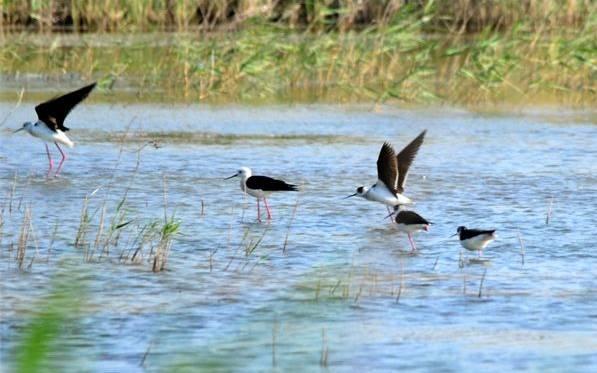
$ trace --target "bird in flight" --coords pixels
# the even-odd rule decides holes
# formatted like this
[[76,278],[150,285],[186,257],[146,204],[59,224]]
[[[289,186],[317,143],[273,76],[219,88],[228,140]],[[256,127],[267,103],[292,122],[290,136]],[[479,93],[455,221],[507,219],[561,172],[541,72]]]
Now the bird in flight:
[[378,181],[369,188],[362,186],[358,187],[355,193],[344,198],[356,196],[372,201],[383,203],[388,207],[392,207],[396,210],[398,206],[412,203],[411,199],[403,195],[408,174],[409,169],[425,137],[426,131],[425,129],[413,140],[396,155],[392,146],[387,142],[383,144],[378,157],[377,164]]

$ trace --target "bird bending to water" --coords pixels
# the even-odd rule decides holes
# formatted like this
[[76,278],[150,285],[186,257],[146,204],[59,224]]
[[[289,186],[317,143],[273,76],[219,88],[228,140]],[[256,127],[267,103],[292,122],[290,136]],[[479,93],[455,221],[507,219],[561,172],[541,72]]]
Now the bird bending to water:
[[260,199],[263,199],[266,208],[268,220],[272,218],[270,210],[267,202],[267,198],[272,192],[283,191],[299,191],[296,185],[286,183],[285,181],[274,179],[266,176],[252,175],[251,169],[247,167],[241,167],[235,175],[225,178],[225,180],[240,176],[241,177],[240,184],[241,190],[257,199],[257,219],[261,222],[260,213]]
[[411,252],[413,253],[417,250],[413,238],[413,234],[421,230],[428,231],[431,223],[421,216],[414,211],[404,210],[400,210],[400,207],[398,205],[398,212],[393,212],[388,216],[396,215],[394,220],[397,225],[398,230],[402,232],[407,233],[411,246]]
[[37,122],[25,122],[22,127],[15,131],[15,133],[24,130],[33,136],[39,138],[45,142],[46,151],[49,163],[49,167],[47,176],[49,177],[53,167],[53,163],[47,143],[54,143],[61,154],[62,158],[56,171],[55,176],[59,174],[67,157],[59,144],[72,148],[74,144],[65,133],[69,128],[64,126],[65,119],[71,110],[78,104],[85,99],[94,88],[97,83],[94,83],[77,90],[55,98],[37,105],[35,108],[38,118]]
[[348,198],[358,196],[368,200],[382,203],[389,207],[397,208],[397,206],[412,203],[411,199],[403,195],[404,190],[409,169],[425,137],[426,129],[396,155],[392,146],[388,142],[384,143],[380,151],[377,162],[378,181],[369,188],[362,186],[358,187],[355,193],[344,198]]
[[496,238],[495,229],[491,230],[468,229],[464,226],[459,226],[457,229],[457,233],[452,236],[458,235],[461,246],[466,249],[472,251],[478,251],[479,257],[481,257],[483,249],[492,241]]

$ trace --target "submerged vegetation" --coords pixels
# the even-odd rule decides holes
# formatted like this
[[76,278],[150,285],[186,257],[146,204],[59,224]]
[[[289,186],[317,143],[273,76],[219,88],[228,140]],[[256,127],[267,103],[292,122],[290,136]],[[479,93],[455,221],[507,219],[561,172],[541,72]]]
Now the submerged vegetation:
[[109,35],[52,33],[48,35],[13,33],[5,34],[0,56],[0,73],[16,81],[41,72],[53,79],[99,79],[105,93],[132,88],[138,98],[150,100],[228,102],[232,101],[379,102],[390,100],[418,103],[430,102],[469,105],[504,103],[550,103],[572,105],[592,105],[595,101],[597,6],[589,1],[476,1],[445,2],[427,1],[338,1],[302,2],[245,0],[205,2],[131,1],[121,7],[119,2],[108,2],[100,8],[97,2],[71,2],[53,18],[56,24],[49,24],[41,14],[53,14],[41,5],[36,9],[16,6],[12,1],[5,2],[3,31],[19,25],[36,32],[64,28],[74,31],[141,31],[135,35],[115,34]]

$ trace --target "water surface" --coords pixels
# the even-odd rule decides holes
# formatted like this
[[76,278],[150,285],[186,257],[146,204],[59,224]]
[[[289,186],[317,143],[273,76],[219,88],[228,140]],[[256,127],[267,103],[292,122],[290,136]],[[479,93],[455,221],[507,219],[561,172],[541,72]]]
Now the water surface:
[[[333,106],[223,107],[83,104],[68,117],[75,143],[60,178],[47,180],[45,151],[42,143],[23,134],[12,135],[10,130],[33,118],[33,104],[2,103],[0,111],[8,115],[0,132],[0,193],[3,223],[0,244],[0,267],[2,299],[1,358],[6,367],[13,365],[16,347],[28,321],[60,276],[72,276],[85,287],[77,326],[64,330],[50,366],[67,371],[122,371],[163,370],[174,367],[229,370],[356,369],[445,371],[489,369],[496,370],[587,371],[597,363],[597,307],[594,211],[597,186],[597,130],[593,113],[540,110],[508,114],[482,115],[454,109],[412,110]],[[411,170],[406,194],[416,201],[415,210],[434,223],[430,232],[417,235],[418,255],[408,255],[408,240],[386,221],[384,206],[358,199],[341,199],[359,186],[375,182],[375,162],[382,141],[390,141],[399,149],[425,128],[429,133]],[[122,259],[134,245],[135,234],[150,221],[163,221],[165,203],[169,214],[182,223],[164,272],[152,273],[148,253],[137,264]],[[254,200],[242,197],[237,180],[222,181],[242,166],[301,185],[301,192],[272,195],[273,222],[257,223]],[[498,240],[488,247],[485,265],[468,263],[456,239],[448,239],[458,225],[498,229]],[[85,260],[95,242],[103,205],[107,227],[124,195],[127,227],[118,244]],[[26,209],[31,209],[33,234],[29,240],[22,270],[16,260],[19,235]],[[86,249],[73,246],[86,196],[91,220]],[[525,248],[523,265],[519,235]],[[549,226],[545,216],[552,203]],[[256,246],[248,256],[244,250]]]

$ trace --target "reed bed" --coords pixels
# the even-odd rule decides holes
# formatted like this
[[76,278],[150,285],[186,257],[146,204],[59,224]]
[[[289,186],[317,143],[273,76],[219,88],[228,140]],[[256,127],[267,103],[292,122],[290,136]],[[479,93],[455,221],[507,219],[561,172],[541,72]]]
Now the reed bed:
[[[120,91],[134,92],[130,100],[198,102],[369,102],[444,103],[460,105],[509,104],[561,104],[573,106],[592,106],[596,99],[595,73],[597,42],[597,5],[587,1],[546,1],[540,7],[536,1],[479,2],[471,0],[451,3],[430,1],[414,2],[407,6],[391,1],[378,10],[367,10],[370,20],[357,22],[359,12],[349,7],[364,3],[375,9],[372,2],[348,2],[330,27],[318,26],[317,20],[324,16],[307,16],[305,22],[281,20],[300,17],[287,15],[274,22],[274,13],[263,16],[242,16],[243,12],[235,11],[236,26],[230,31],[189,31],[113,36],[53,34],[44,36],[19,33],[5,36],[0,55],[0,73],[19,81],[30,74],[46,76],[50,80],[98,80],[107,100]],[[249,2],[237,1],[248,9],[263,9]]]
[[428,0],[332,0],[307,1],[281,0],[132,0],[128,1],[110,0],[72,0],[68,1],[50,0],[3,0],[0,4],[3,15],[0,19],[0,32],[23,29],[39,32],[65,31],[76,32],[89,32],[148,31],[155,30],[186,31],[191,30],[206,31],[236,29],[255,19],[296,29],[306,29],[311,31],[360,29],[368,25],[390,23],[406,11],[416,13],[420,19],[427,18],[426,31],[446,30],[462,32],[476,32],[486,28],[505,29],[523,20],[538,28],[569,26],[576,27],[591,14],[586,11],[592,8],[592,0],[505,0],[497,1],[475,0],[446,1]]

